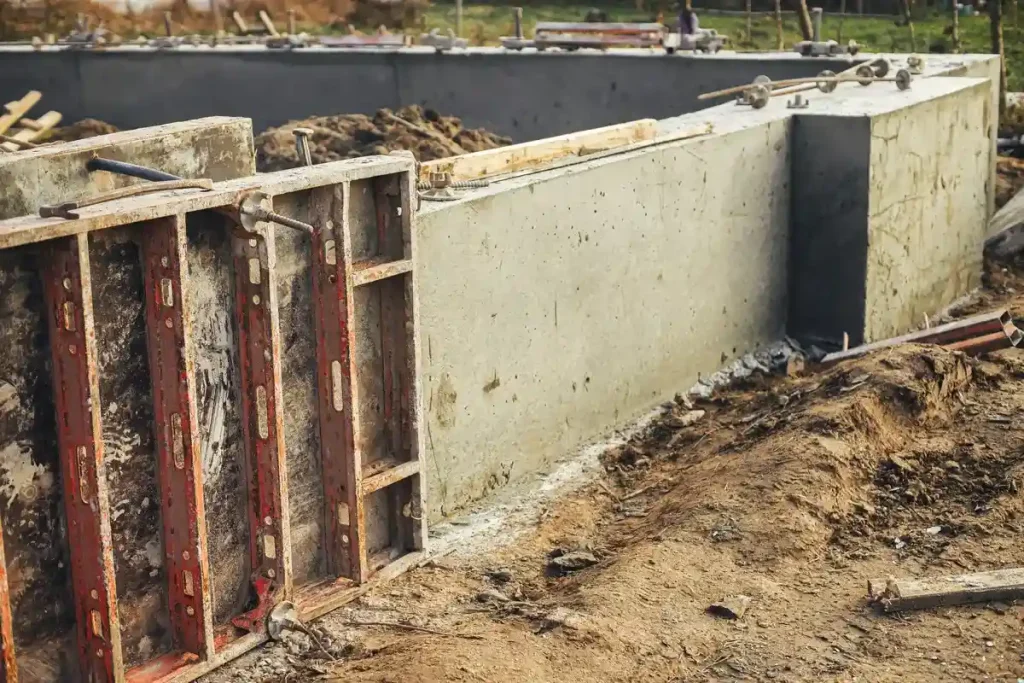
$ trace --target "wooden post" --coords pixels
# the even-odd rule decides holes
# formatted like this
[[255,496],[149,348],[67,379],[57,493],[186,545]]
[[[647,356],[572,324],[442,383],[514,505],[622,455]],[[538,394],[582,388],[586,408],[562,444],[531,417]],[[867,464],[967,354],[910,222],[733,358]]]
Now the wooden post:
[[456,0],[456,27],[455,29],[456,37],[462,37],[463,19],[463,4],[462,0]]
[[1002,18],[1002,9],[1001,0],[989,0],[989,6],[991,49],[992,54],[999,55],[1000,63],[999,115],[1003,114],[1005,110],[1006,82],[1006,70]]
[[746,0],[745,8],[746,10],[746,42],[751,45],[752,41],[752,0]]
[[901,0],[900,5],[901,13],[902,11],[905,24],[909,30],[910,36],[910,51],[912,52],[916,51],[915,31],[911,15],[911,9],[910,0]]
[[784,49],[784,35],[782,15],[781,4],[781,0],[775,0],[774,5],[777,40],[777,49],[781,51]]
[[950,0],[952,9],[952,29],[951,33],[952,47],[952,51],[957,54],[961,48],[959,30],[959,8],[957,0]]
[[843,41],[843,23],[846,11],[846,0],[840,0],[840,13],[837,32],[837,42],[841,44]]
[[806,0],[796,0],[796,10],[798,17],[801,33],[804,41],[811,41],[813,38],[813,31],[812,24]]

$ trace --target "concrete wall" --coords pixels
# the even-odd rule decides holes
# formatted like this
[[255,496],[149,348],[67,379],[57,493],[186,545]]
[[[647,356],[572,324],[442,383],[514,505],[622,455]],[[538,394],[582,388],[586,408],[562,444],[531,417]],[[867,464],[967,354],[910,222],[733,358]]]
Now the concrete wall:
[[346,113],[370,113],[379,108],[421,104],[462,117],[467,126],[484,127],[523,141],[636,119],[672,117],[716,103],[696,100],[699,93],[748,82],[761,73],[774,79],[815,75],[824,68],[839,70],[847,65],[839,60],[804,59],[794,54],[760,55],[672,56],[636,51],[523,54],[486,48],[442,55],[428,49],[393,51],[331,51],[323,48],[272,52],[262,48],[179,49],[171,52],[128,47],[97,52],[0,48],[0,100],[8,101],[33,88],[46,94],[40,108],[60,110],[68,122],[91,116],[128,129],[212,115],[251,116],[255,131],[307,116]]
[[661,122],[663,131],[713,120],[717,132],[709,137],[668,144],[496,184],[455,204],[424,204],[419,221],[418,269],[431,514],[436,517],[543,466],[580,444],[645,411],[732,359],[790,331],[874,337],[908,330],[977,284],[987,211],[989,81],[933,77],[904,92],[886,86],[844,86],[830,96],[812,95],[809,110],[788,110],[780,97],[759,111],[730,106]]
[[874,93],[854,89],[841,100],[822,100],[817,113],[798,115],[794,128],[793,229],[789,330],[794,336],[840,340],[845,331],[853,344],[888,337],[921,324],[924,314],[933,314],[980,283],[981,245],[986,235],[992,161],[990,136],[993,120],[989,80],[934,78],[917,82],[906,94],[889,89]]
[[423,356],[421,377],[426,413],[430,506],[434,516],[448,512],[506,482],[542,468],[550,460],[668,398],[726,360],[784,333],[789,203],[789,121],[782,117],[737,132],[602,160],[512,182],[453,206],[425,204],[419,219],[418,268]]

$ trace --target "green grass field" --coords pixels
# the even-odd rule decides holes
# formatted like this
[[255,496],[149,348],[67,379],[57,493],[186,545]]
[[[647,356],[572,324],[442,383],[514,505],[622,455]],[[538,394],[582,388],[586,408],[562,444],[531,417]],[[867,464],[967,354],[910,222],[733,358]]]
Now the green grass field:
[[[928,52],[939,45],[947,52],[952,51],[951,39],[942,33],[950,23],[947,16],[933,15],[915,20],[913,45],[908,27],[896,26],[893,19],[865,18],[847,15],[841,23],[838,14],[825,15],[822,30],[824,39],[856,40],[864,50],[888,52]],[[746,37],[746,19],[742,16],[703,14],[698,10],[701,27],[713,28],[729,36],[732,49],[748,51],[776,49],[776,30],[774,17],[754,14],[750,41]],[[501,36],[511,35],[513,28],[510,8],[506,6],[473,5],[466,2],[463,12],[463,35],[475,44],[496,45]],[[1008,69],[1008,88],[1012,91],[1024,90],[1024,27],[1018,28],[1016,7],[1008,3],[1004,21],[1004,38]],[[533,4],[524,7],[524,30],[528,36],[532,34],[534,24],[539,21],[582,21],[589,5]],[[989,52],[989,22],[986,16],[960,17],[960,34],[963,52]],[[446,29],[455,25],[455,10],[454,3],[432,3],[425,17],[426,27]],[[601,6],[610,21],[651,21],[653,15],[626,7]],[[784,14],[784,39],[787,50],[801,38],[796,18],[792,11]]]

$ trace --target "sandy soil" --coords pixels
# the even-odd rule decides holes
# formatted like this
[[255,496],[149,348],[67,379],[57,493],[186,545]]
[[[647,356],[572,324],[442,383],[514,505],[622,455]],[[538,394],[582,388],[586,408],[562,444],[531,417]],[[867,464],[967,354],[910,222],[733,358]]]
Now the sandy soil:
[[266,172],[299,166],[293,131],[297,126],[312,129],[312,159],[317,163],[376,154],[386,154],[394,150],[411,150],[419,162],[509,145],[511,140],[482,129],[465,129],[458,117],[440,115],[437,111],[409,105],[394,112],[383,108],[371,116],[356,114],[316,117],[288,123],[280,127],[270,129],[255,137],[258,171]]
[[[1022,565],[1024,449],[1020,429],[1024,356],[1012,349],[977,359],[927,346],[896,348],[825,370],[792,377],[755,377],[695,404],[680,398],[634,438],[603,454],[604,471],[595,481],[546,507],[535,529],[489,551],[458,548],[317,622],[314,629],[335,663],[305,635],[295,635],[208,677],[218,683],[239,675],[257,681],[435,682],[722,681],[1015,681],[1024,675],[1024,606],[997,603],[883,616],[868,604],[865,584],[872,578],[936,576]],[[1024,278],[996,267],[989,275],[990,288],[961,307],[960,314],[1007,305],[1016,316],[1024,313]],[[743,618],[729,619],[707,612],[710,605],[737,594],[751,598]],[[398,623],[399,627],[354,625],[367,622]]]

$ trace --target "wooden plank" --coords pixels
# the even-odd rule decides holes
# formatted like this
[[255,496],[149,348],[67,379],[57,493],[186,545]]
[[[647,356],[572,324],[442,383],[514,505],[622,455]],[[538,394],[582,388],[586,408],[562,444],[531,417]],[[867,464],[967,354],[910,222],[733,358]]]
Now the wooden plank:
[[657,134],[657,121],[653,119],[642,119],[635,121],[529,142],[432,161],[423,162],[420,167],[419,180],[425,182],[429,180],[432,173],[450,172],[453,180],[470,180],[530,168],[568,156],[576,156],[655,139]]
[[362,180],[384,174],[406,172],[414,165],[413,159],[397,156],[372,156],[262,174],[215,183],[213,191],[177,190],[123,199],[79,209],[80,218],[71,220],[34,216],[21,216],[0,221],[0,249],[59,238],[136,222],[151,220],[188,212],[200,211],[235,204],[242,193],[260,189],[271,194],[285,194],[346,181]]
[[352,264],[352,277],[354,286],[360,286],[408,273],[412,271],[413,267],[411,259],[405,259],[397,261],[392,261],[386,258],[376,258],[356,262]]
[[29,91],[25,96],[20,99],[6,104],[5,109],[7,113],[0,115],[0,134],[4,134],[41,99],[42,95],[40,91]]
[[53,243],[44,251],[42,274],[47,310],[58,440],[60,450],[77,631],[79,661],[83,680],[99,683],[120,682],[124,676],[117,605],[109,507],[102,450],[101,413],[96,358],[97,354],[93,315],[88,236],[84,234]]
[[7,574],[7,565],[4,551],[2,523],[0,525],[0,679],[6,683],[17,683],[18,679],[17,663],[15,653],[10,595]]
[[871,601],[887,612],[891,612],[984,602],[1016,599],[1024,597],[1024,568],[1011,568],[986,572],[919,579],[878,579],[869,581],[868,588]]
[[404,462],[393,467],[387,468],[380,472],[371,476],[363,477],[361,484],[361,491],[364,496],[420,473],[421,466],[418,460],[413,460]]
[[[23,128],[13,133],[10,137],[16,140],[30,143],[40,138],[46,133],[60,123],[62,116],[59,112],[53,111],[49,111],[39,118],[33,121],[33,126]],[[0,147],[9,152],[13,152],[21,150],[21,146],[13,142],[3,142]]]
[[188,305],[188,278],[185,248],[185,216],[180,214],[143,225],[143,261],[145,282],[147,343],[154,409],[155,431],[162,503],[161,515],[168,584],[168,610],[176,647],[204,658],[212,653],[213,633],[204,501],[203,495],[195,385]]

